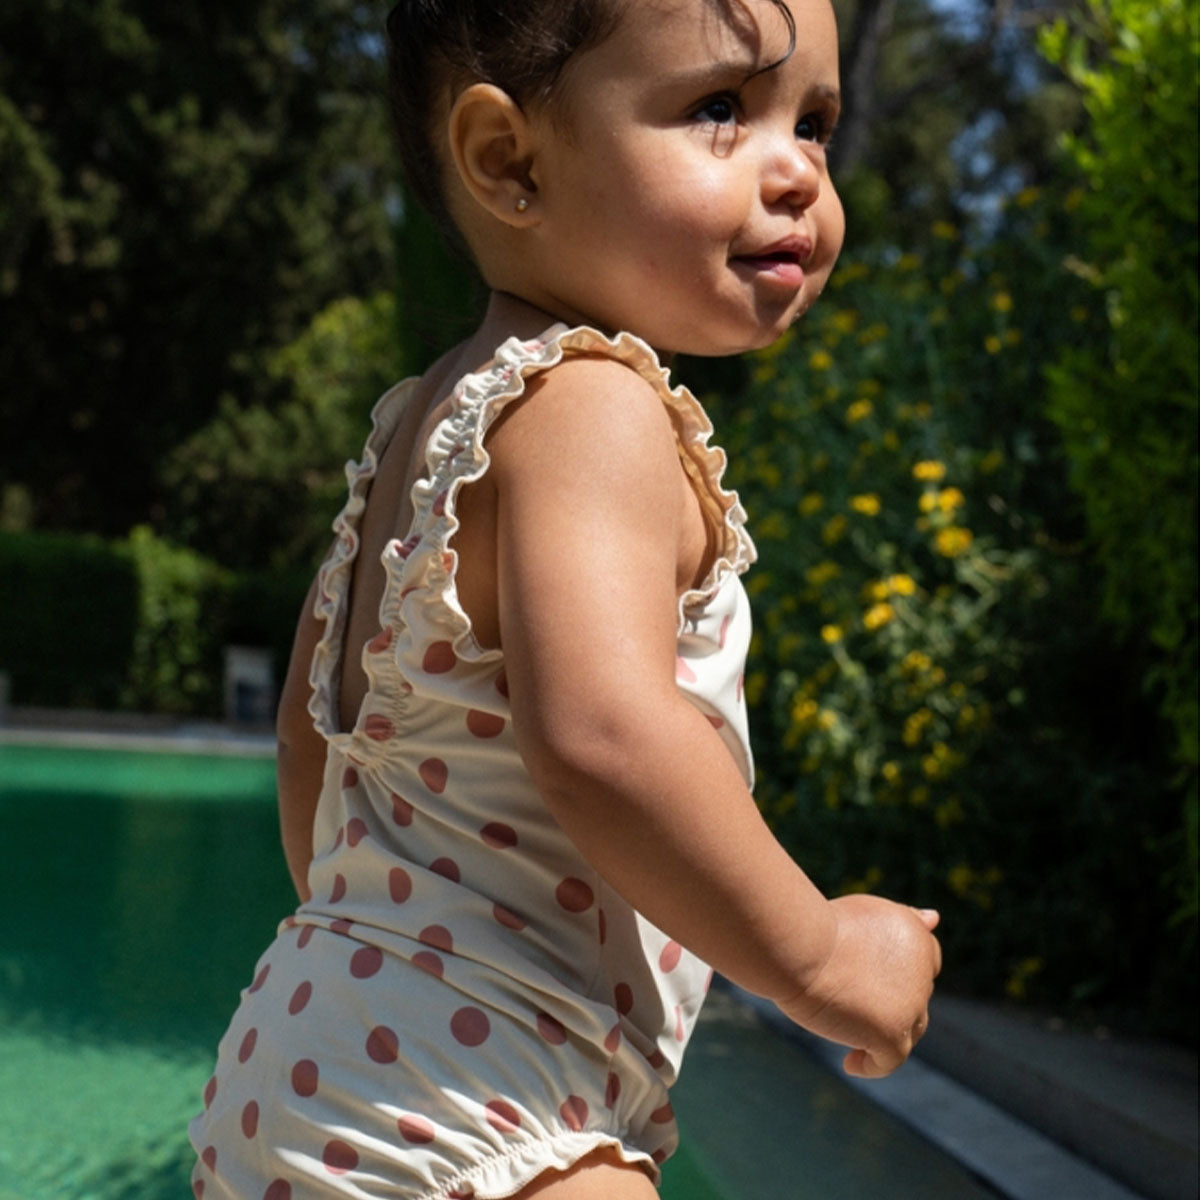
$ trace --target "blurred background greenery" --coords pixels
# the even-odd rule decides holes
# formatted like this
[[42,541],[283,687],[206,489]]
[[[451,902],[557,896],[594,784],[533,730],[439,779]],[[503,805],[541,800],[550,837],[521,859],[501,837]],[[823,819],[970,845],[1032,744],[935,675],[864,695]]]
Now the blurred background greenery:
[[[799,859],[832,892],[869,888],[943,909],[948,986],[1195,1043],[1197,875],[1197,186],[1197,6],[1189,0],[841,0],[845,112],[833,164],[849,213],[848,250],[821,305],[777,347],[737,361],[682,361],[678,371],[709,405],[762,554],[749,580],[759,624],[747,678],[764,812]],[[212,0],[208,5],[6,0],[0,18],[0,652],[13,703],[205,715],[220,713],[222,646],[269,645],[282,669],[295,617],[376,396],[397,376],[419,370],[469,326],[483,291],[402,195],[382,101],[381,6],[346,0]]]

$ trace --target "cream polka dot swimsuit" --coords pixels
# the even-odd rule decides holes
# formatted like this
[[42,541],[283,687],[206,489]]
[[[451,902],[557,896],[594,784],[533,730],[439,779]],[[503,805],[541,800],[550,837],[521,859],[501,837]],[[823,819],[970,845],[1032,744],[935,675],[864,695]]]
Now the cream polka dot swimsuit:
[[715,726],[750,783],[752,771],[740,682],[751,622],[739,576],[755,557],[736,496],[719,486],[725,456],[707,443],[712,427],[692,394],[670,385],[652,350],[635,337],[556,326],[537,340],[505,342],[487,369],[464,378],[427,446],[427,472],[414,487],[411,535],[387,545],[380,631],[362,650],[369,688],[354,730],[339,733],[334,713],[358,526],[376,466],[416,381],[403,382],[380,399],[361,464],[349,464],[350,498],[335,524],[337,539],[320,573],[316,611],[325,629],[312,661],[310,712],[328,747],[309,878],[313,899],[286,920],[259,963],[226,1034],[191,1135],[199,1157],[192,1185],[197,1195],[245,1200],[304,1200],[308,1197],[500,1198],[512,1195],[548,1168],[564,1168],[603,1145],[656,1175],[678,1138],[667,1094],[711,977],[708,967],[637,914],[593,870],[548,814],[522,762],[512,735],[502,652],[480,647],[455,593],[455,505],[460,488],[487,472],[487,429],[531,377],[573,354],[605,354],[633,369],[657,390],[673,422],[683,464],[716,537],[717,557],[706,581],[679,601],[677,684]]

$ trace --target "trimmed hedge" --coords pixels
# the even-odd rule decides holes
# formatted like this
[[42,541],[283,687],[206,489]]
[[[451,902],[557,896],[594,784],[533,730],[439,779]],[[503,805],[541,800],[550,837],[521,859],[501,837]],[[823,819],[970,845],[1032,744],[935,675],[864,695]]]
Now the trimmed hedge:
[[108,543],[94,537],[64,534],[0,532],[0,569],[6,585],[0,595],[0,669],[10,674],[12,703],[53,707],[82,707],[199,716],[221,715],[223,675],[222,650],[228,644],[263,646],[272,651],[277,679],[285,670],[295,622],[308,585],[310,571],[235,574],[193,552],[161,540],[146,527],[138,527],[123,542]]

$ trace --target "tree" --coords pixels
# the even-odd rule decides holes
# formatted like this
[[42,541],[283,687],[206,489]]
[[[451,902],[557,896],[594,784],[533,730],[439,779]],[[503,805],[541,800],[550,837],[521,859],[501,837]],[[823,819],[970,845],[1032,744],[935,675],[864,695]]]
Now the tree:
[[353,0],[324,0],[302,6],[285,0],[220,0],[204,5],[124,0],[80,7],[57,0],[9,0],[0,11],[0,289],[0,421],[13,432],[0,447],[0,485],[8,511],[24,506],[33,524],[117,534],[162,511],[165,493],[157,475],[164,456],[211,417],[224,395],[240,403],[271,400],[261,355],[295,338],[321,306],[340,295],[371,293],[387,283],[391,265],[389,220],[384,200],[395,184],[380,91],[375,11]]

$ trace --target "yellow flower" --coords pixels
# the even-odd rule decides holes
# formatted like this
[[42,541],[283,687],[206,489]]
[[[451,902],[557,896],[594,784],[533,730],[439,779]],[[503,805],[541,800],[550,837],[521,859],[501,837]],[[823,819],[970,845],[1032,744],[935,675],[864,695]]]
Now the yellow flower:
[[836,514],[827,522],[822,531],[822,539],[828,546],[838,542],[844,534],[847,522],[847,518],[842,514]]
[[765,690],[767,682],[767,677],[765,673],[760,671],[747,675],[744,682],[744,693],[747,703],[752,706],[757,705]]
[[913,467],[912,472],[914,479],[924,482],[939,482],[945,477],[946,471],[945,464],[937,460],[924,460],[916,463]]
[[911,714],[906,720],[902,735],[902,739],[906,745],[915,746],[921,741],[925,727],[933,720],[933,712],[927,708],[922,708]]
[[881,440],[882,444],[887,450],[894,451],[899,448],[900,440],[898,434],[893,430],[888,430],[883,433]]
[[838,721],[837,714],[831,710],[827,709],[821,709],[818,714],[817,719],[818,727],[823,731],[827,732],[834,728]]
[[1018,207],[1025,208],[1029,207],[1036,202],[1040,195],[1040,189],[1035,186],[1028,186],[1018,193],[1015,198],[1015,202]]
[[881,602],[885,601],[889,598],[890,592],[885,581],[874,581],[864,586],[863,591],[863,595],[865,600],[877,602]]
[[919,785],[911,789],[909,796],[909,800],[912,805],[919,808],[923,807],[928,803],[930,796],[929,788],[923,785]]
[[824,504],[824,499],[822,495],[818,493],[808,493],[801,499],[798,509],[801,515],[806,516],[811,516],[820,510]]
[[992,308],[996,311],[1002,313],[1007,313],[1011,311],[1013,307],[1013,302],[1011,294],[1004,289],[993,294],[991,301]]
[[886,603],[874,604],[864,615],[863,624],[868,631],[873,631],[883,626],[893,619],[895,612],[891,605]]
[[805,697],[797,697],[792,709],[792,720],[801,729],[811,728],[817,718],[818,706],[813,699]]
[[934,539],[934,547],[937,553],[949,558],[959,557],[969,549],[973,542],[973,535],[970,530],[959,526],[948,526],[936,532]]
[[1011,999],[1019,1001],[1026,998],[1029,981],[1037,975],[1044,968],[1044,960],[1039,957],[1031,956],[1020,961],[1014,968],[1005,985],[1005,991]]
[[833,364],[832,356],[825,349],[815,349],[809,357],[809,366],[815,370],[828,370]]
[[835,274],[834,278],[837,283],[844,284],[854,282],[869,275],[868,267],[862,262],[853,262],[848,264]]
[[956,487],[950,487],[939,492],[937,496],[937,507],[943,512],[949,514],[965,503],[965,495]]
[[894,785],[900,779],[901,773],[899,765],[894,761],[889,760],[882,765],[880,773],[887,782]]
[[805,579],[812,586],[819,587],[839,576],[841,572],[840,566],[829,560],[825,560],[805,570]]
[[891,575],[885,582],[888,589],[894,594],[902,596],[910,596],[915,594],[917,585],[910,575],[902,573]]
[[908,653],[902,661],[901,666],[906,672],[917,673],[928,669],[933,664],[930,656],[924,652],[917,650],[913,650]]
[[859,399],[850,404],[846,411],[846,419],[849,423],[854,424],[870,416],[873,411],[873,405],[869,399]]
[[947,875],[947,882],[952,891],[962,897],[966,897],[971,890],[975,880],[975,873],[968,864],[960,863],[952,867]]
[[881,510],[881,503],[878,495],[872,493],[853,495],[849,501],[850,506],[855,512],[872,517],[877,516]]
[[859,321],[858,313],[851,309],[841,309],[834,313],[828,322],[839,334],[845,334],[853,331]]
[[883,323],[875,323],[862,331],[857,337],[857,340],[860,345],[865,346],[872,344],[881,340],[887,336],[889,332],[888,326]]
[[875,398],[882,394],[883,388],[882,384],[877,380],[872,378],[864,380],[858,385],[857,391],[859,396],[863,398]]
[[959,823],[964,819],[964,814],[961,801],[956,795],[940,804],[934,814],[937,825],[943,829]]
[[763,540],[784,540],[788,537],[789,531],[787,522],[783,515],[777,511],[773,511],[764,515],[755,525],[755,536]]
[[842,640],[843,634],[841,627],[835,624],[825,624],[820,631],[820,635],[823,641],[829,645],[833,645]]
[[958,236],[958,228],[953,224],[944,220],[935,220],[932,225],[931,230],[934,236],[939,239],[948,241],[955,240]]
[[904,272],[912,271],[918,268],[921,264],[921,258],[917,255],[913,253],[906,253],[897,261],[896,266],[897,270]]
[[1019,329],[1011,328],[1004,333],[1004,341],[1006,345],[1013,346],[1019,345],[1022,339],[1022,334]]
[[986,454],[980,461],[978,470],[984,474],[990,474],[995,472],[1003,464],[1005,456],[1001,450],[997,449],[993,449]]
[[1003,344],[1000,338],[993,334],[989,334],[984,341],[984,348],[989,355],[997,355],[1002,350]]

